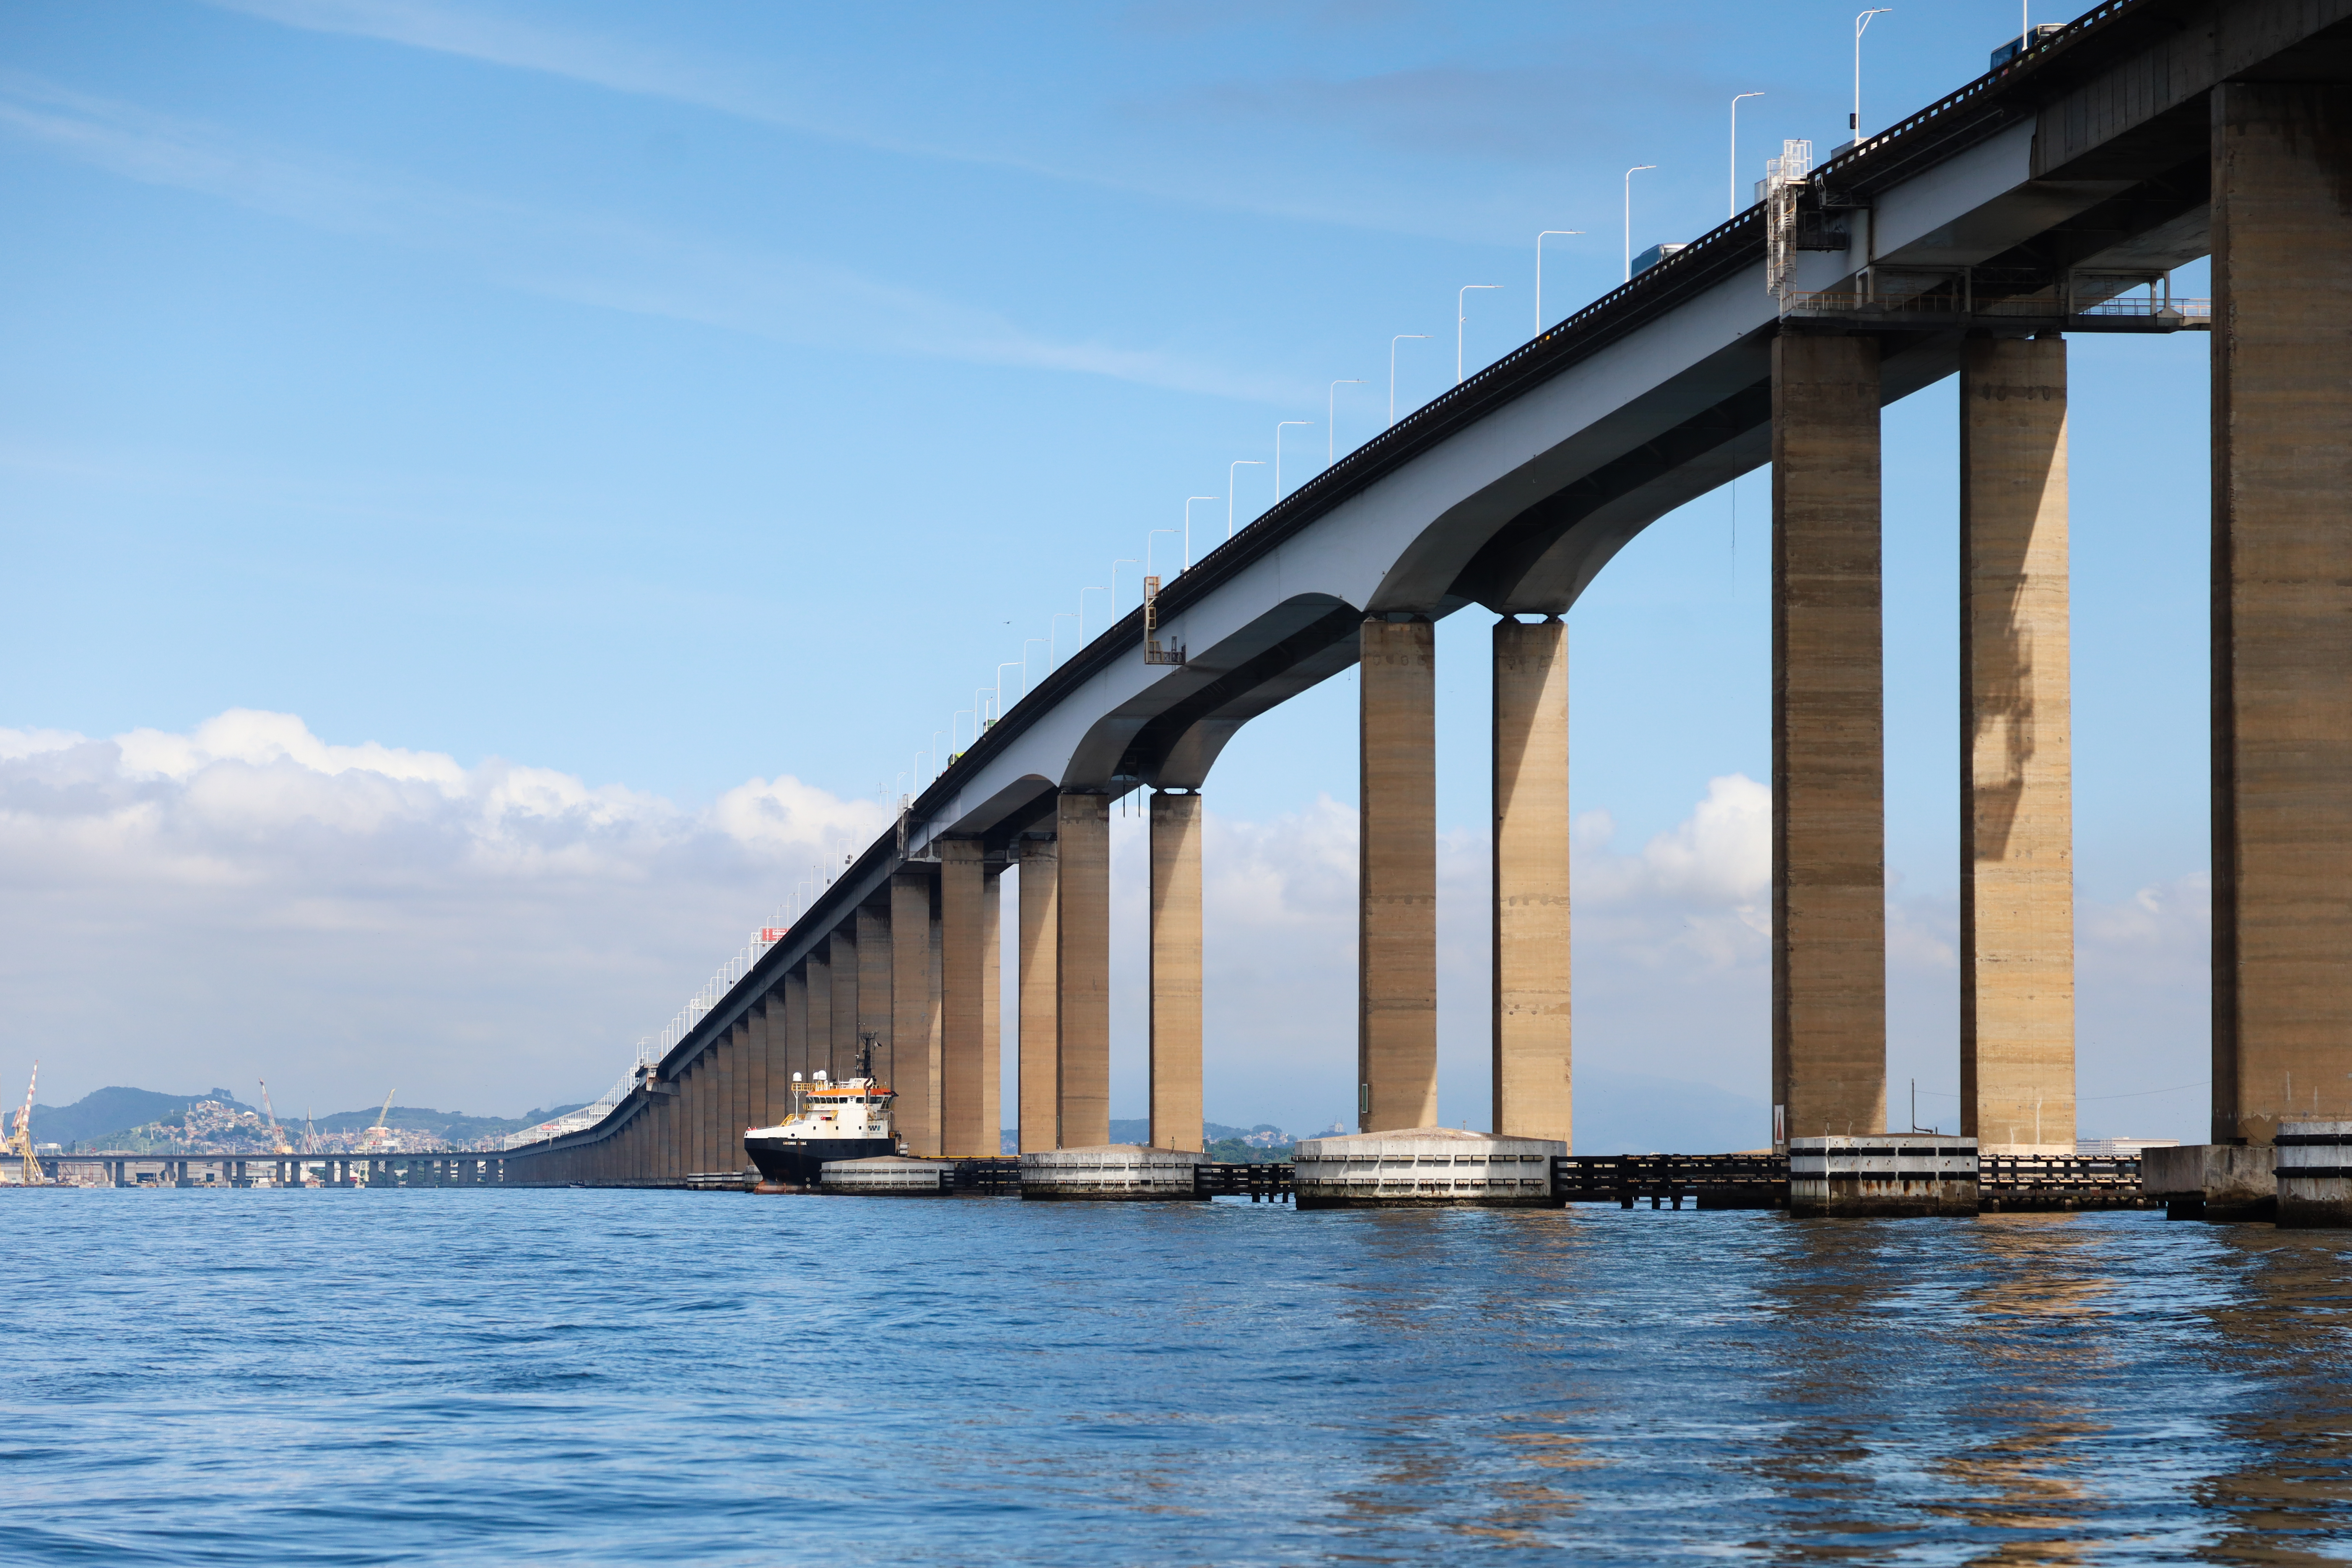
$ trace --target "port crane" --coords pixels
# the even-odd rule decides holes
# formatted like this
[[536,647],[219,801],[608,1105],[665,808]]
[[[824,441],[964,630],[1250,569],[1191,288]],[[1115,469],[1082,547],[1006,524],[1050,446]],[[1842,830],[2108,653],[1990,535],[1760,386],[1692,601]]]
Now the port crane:
[[384,1123],[395,1090],[388,1091],[383,1106],[380,1110],[378,1121],[362,1135],[361,1142],[362,1150],[373,1150],[381,1148],[389,1138]]
[[290,1154],[294,1152],[286,1134],[276,1122],[265,1080],[257,1079],[260,1084],[272,1144],[272,1152],[280,1155]]
[[22,1161],[21,1180],[26,1186],[42,1184],[45,1179],[31,1141],[30,1120],[37,1078],[38,1063],[35,1062],[25,1102],[15,1117],[14,1127],[6,1145],[7,1153],[18,1157]]

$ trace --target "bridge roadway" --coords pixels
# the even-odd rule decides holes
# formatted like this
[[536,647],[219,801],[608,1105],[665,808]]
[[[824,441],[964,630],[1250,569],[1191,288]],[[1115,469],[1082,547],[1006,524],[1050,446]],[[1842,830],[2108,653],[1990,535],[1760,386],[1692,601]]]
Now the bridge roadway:
[[[2007,65],[1838,154],[1366,443],[1213,550],[1038,683],[935,779],[711,1010],[588,1124],[510,1153],[509,1180],[665,1184],[730,1163],[743,1128],[781,1119],[794,1073],[844,1074],[869,1038],[915,1153],[992,1153],[1009,1110],[1024,1150],[1108,1142],[1109,803],[1150,790],[1151,1142],[1201,1147],[1200,791],[1239,726],[1353,664],[1362,667],[1358,1121],[1368,1131],[1434,1123],[1433,621],[1474,604],[1495,613],[1495,1131],[1567,1140],[1570,1116],[1565,613],[1621,547],[1659,516],[1769,461],[1774,465],[1772,1136],[1884,1128],[1883,677],[1879,641],[1878,409],[1957,372],[1962,377],[1962,1131],[2018,1154],[2072,1150],[2074,1113],[2064,336],[2214,326],[2215,1138],[2264,1142],[2289,1104],[2303,1114],[2352,1115],[2352,645],[2345,496],[2352,491],[2352,218],[2347,211],[2352,0],[2110,0]],[[1018,1105],[999,1107],[999,919],[1017,921]],[[2211,253],[2220,313],[2169,297],[2169,269]],[[1020,866],[1018,910],[999,915],[998,877]]]

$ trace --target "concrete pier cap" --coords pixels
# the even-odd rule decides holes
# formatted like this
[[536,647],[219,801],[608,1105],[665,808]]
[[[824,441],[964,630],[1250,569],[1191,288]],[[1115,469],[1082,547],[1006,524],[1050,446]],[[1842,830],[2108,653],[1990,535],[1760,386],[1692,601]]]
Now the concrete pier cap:
[[1433,1125],[1410,1129],[1338,1135],[1298,1142],[1294,1157],[1294,1195],[1297,1208],[1472,1206],[1498,1207],[1554,1207],[1552,1159],[1569,1152],[1566,1141],[1494,1135]]
[[1789,1213],[1796,1217],[1864,1217],[1973,1216],[1979,1211],[1978,1139],[1913,1132],[1799,1138],[1790,1140]]
[[1021,1156],[1021,1195],[1024,1200],[1102,1201],[1180,1201],[1199,1199],[1196,1173],[1204,1157],[1199,1152],[1112,1143],[1024,1152]]
[[2141,1155],[2141,1191],[2166,1202],[2168,1218],[2228,1222],[2266,1220],[2275,1218],[2278,1191],[2273,1165],[2282,1152],[2271,1145],[2208,1144],[2145,1149]]
[[847,1195],[934,1196],[952,1194],[953,1162],[885,1155],[824,1163],[820,1169],[819,1186],[824,1193]]

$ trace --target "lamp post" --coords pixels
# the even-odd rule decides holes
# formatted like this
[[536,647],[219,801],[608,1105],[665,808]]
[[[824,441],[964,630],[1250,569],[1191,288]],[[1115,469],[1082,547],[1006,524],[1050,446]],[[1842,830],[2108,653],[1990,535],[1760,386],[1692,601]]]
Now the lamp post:
[[1544,319],[1541,308],[1542,250],[1541,241],[1545,237],[1558,236],[1580,236],[1584,231],[1539,231],[1536,238],[1536,331],[1540,334],[1544,327]]
[[1190,518],[1190,509],[1192,504],[1201,501],[1213,501],[1218,498],[1214,497],[1195,496],[1187,498],[1184,511],[1184,570],[1189,570],[1190,559],[1189,538]]
[[1464,326],[1466,321],[1466,293],[1475,289],[1493,289],[1501,287],[1489,285],[1471,285],[1463,287],[1457,292],[1457,363],[1456,384],[1460,384],[1463,379],[1463,337]]
[[996,709],[998,716],[1002,717],[1003,710],[1002,692],[1002,679],[1004,669],[1011,668],[1021,668],[1024,671],[1024,687],[1022,695],[1025,696],[1026,689],[1025,660],[1003,661],[996,668]]
[[1890,13],[1891,7],[1867,10],[1856,16],[1853,37],[1853,107],[1850,121],[1851,138],[1856,143],[1859,140],[1859,114],[1861,103],[1861,58],[1862,39],[1870,19],[1878,15]]
[[1624,280],[1630,283],[1631,272],[1631,216],[1630,192],[1632,174],[1655,169],[1656,165],[1640,165],[1627,170],[1624,179]]
[[1234,531],[1234,504],[1233,500],[1234,474],[1239,466],[1265,466],[1261,460],[1234,460],[1229,467],[1229,478],[1227,497],[1228,504],[1228,522],[1227,540],[1232,539]]
[[1727,217],[1737,217],[1741,205],[1738,202],[1738,184],[1737,144],[1737,124],[1738,104],[1741,100],[1764,96],[1762,91],[1737,94],[1731,99],[1729,107],[1730,121],[1729,148],[1728,205]]
[[1365,384],[1360,377],[1331,381],[1327,399],[1327,468],[1336,461],[1336,387],[1339,384]]
[[1428,334],[1397,334],[1391,339],[1389,386],[1389,427],[1392,428],[1395,423],[1396,344],[1402,341],[1413,340],[1426,340]]
[[1283,495],[1280,479],[1281,456],[1280,433],[1282,428],[1293,426],[1311,427],[1312,422],[1297,420],[1277,422],[1275,430],[1274,441],[1276,456],[1274,461],[1275,500],[1278,503]]

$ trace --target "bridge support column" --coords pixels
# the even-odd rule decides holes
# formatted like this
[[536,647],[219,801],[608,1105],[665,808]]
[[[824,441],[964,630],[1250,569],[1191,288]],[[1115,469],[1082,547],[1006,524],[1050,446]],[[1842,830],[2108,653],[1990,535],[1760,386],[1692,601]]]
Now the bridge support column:
[[[738,1065],[745,1035],[744,1025],[740,1021],[731,1026],[712,1051],[717,1062],[711,1163],[706,1168],[716,1171],[730,1168],[730,1145],[740,1145],[737,1111],[741,1097],[740,1074]],[[740,1166],[740,1147],[734,1165]]]
[[[887,906],[860,906],[855,920],[858,941],[858,1044],[870,1036],[874,1042],[872,1070],[887,1081],[891,1080],[894,1055],[893,1014],[895,1004],[893,936]],[[855,1045],[846,1070],[854,1073],[857,1060]]]
[[769,1076],[775,1038],[781,1032],[781,995],[777,994],[757,1000],[750,1009],[746,1055],[740,1075],[743,1091],[739,1110],[735,1155],[738,1166],[749,1165],[749,1155],[742,1146],[742,1133],[751,1127],[768,1124],[765,1114],[769,1097]]
[[908,1150],[921,1154],[937,1148],[937,1099],[930,1058],[929,929],[931,924],[932,884],[929,872],[900,871],[891,878],[889,933],[892,950],[892,1052],[888,1080],[898,1096],[894,1110],[895,1123]]
[[804,966],[806,978],[805,1008],[806,1029],[803,1058],[795,1065],[807,1079],[813,1079],[816,1070],[829,1064],[832,1027],[833,987],[829,941],[819,941]]
[[985,1108],[982,1098],[984,973],[983,926],[983,845],[977,839],[950,839],[940,843],[940,972],[941,1030],[939,1141],[928,1152],[960,1157],[987,1152],[982,1134]]
[[1960,1131],[1988,1152],[2073,1155],[2074,1100],[2068,552],[2066,342],[2055,335],[2031,340],[1971,339],[1963,348],[1961,383],[1961,869]]
[[794,1074],[806,1074],[809,1034],[809,1009],[811,988],[805,963],[786,975],[783,984],[783,1033],[780,1069],[770,1121],[778,1122],[790,1114],[792,1104],[790,1085]]
[[1568,629],[1557,616],[1528,625],[1512,616],[1496,623],[1493,632],[1492,1129],[1496,1135],[1570,1142],[1572,1128]]
[[833,1079],[851,1077],[855,1067],[859,1021],[860,972],[854,919],[830,934],[833,994],[831,1015],[832,1031],[822,1065]]
[[1202,1024],[1202,798],[1198,793],[1154,792],[1150,803],[1150,1138],[1153,1148],[1197,1152],[1203,1150]]
[[1372,616],[1361,624],[1360,684],[1359,1131],[1408,1130],[1437,1123],[1436,1068],[1433,624],[1426,617]]
[[1059,1148],[1058,984],[1058,870],[1055,840],[1028,837],[1019,841],[1017,969],[1017,1095],[1018,1146],[1022,1153]]
[[1108,1142],[1108,1089],[1109,1045],[1108,930],[1108,796],[1065,792],[1057,799],[1058,950],[1056,965],[1059,1141],[1062,1147],[1095,1146]]
[[2282,1121],[2352,1119],[2352,218],[2345,200],[2347,135],[2352,135],[2352,88],[2299,83],[2222,82],[2212,90],[2212,633],[2213,917],[2212,1137],[2216,1143],[2271,1143]]
[[981,1121],[984,1145],[973,1152],[993,1157],[1000,1154],[1003,1141],[1002,931],[1001,889],[1005,863],[983,864],[981,899],[982,1006]]
[[1882,1132],[1885,1120],[1885,916],[1879,349],[1874,337],[1781,333],[1773,342],[1773,1096],[1776,1143],[1793,1136]]

